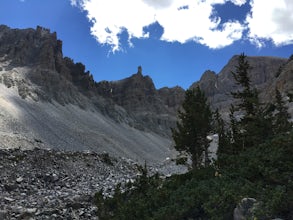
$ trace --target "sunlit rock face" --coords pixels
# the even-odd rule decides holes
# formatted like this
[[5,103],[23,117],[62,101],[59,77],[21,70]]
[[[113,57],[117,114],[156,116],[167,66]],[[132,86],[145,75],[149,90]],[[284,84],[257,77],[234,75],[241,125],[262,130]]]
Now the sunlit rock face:
[[[57,35],[49,30],[41,27],[34,29],[14,29],[1,25],[0,30],[0,88],[1,92],[0,102],[1,144],[2,148],[20,148],[28,149],[36,147],[72,150],[92,150],[98,152],[106,151],[115,156],[123,156],[141,162],[160,163],[167,157],[174,157],[175,153],[170,136],[170,126],[174,125],[176,118],[175,106],[172,110],[167,107],[155,87],[150,77],[142,75],[142,68],[135,74],[127,79],[118,82],[96,83],[90,73],[85,70],[85,66],[80,63],[75,63],[70,58],[62,56],[62,42],[57,39]],[[111,85],[111,94],[107,93],[105,85]],[[181,101],[175,101],[178,106]]]

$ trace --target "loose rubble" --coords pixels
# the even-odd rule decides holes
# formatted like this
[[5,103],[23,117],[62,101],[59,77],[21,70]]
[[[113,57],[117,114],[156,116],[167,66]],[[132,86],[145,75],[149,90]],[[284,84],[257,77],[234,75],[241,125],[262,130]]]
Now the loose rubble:
[[98,219],[97,214],[97,208],[94,204],[94,194],[102,189],[105,196],[111,196],[117,183],[124,183],[134,180],[138,174],[137,164],[131,160],[121,158],[117,159],[112,158],[107,154],[99,154],[92,152],[70,152],[40,149],[26,150],[13,149],[7,150],[0,150],[0,220],[27,219],[33,220],[36,219]]

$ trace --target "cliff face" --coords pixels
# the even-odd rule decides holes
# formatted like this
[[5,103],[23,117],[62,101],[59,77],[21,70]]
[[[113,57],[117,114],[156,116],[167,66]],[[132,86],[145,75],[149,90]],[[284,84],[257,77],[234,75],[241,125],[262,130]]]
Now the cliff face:
[[106,98],[111,100],[116,104],[122,107],[134,117],[138,123],[134,126],[137,126],[141,129],[150,129],[165,135],[170,135],[170,127],[174,126],[176,121],[176,116],[178,108],[179,108],[184,97],[184,91],[181,87],[169,88],[163,88],[159,90],[156,89],[152,80],[149,76],[142,76],[141,67],[139,67],[138,72],[125,79],[113,82],[103,81],[97,84],[98,94]]
[[[128,78],[115,82],[105,82],[96,83],[90,73],[85,71],[85,66],[81,63],[74,63],[73,60],[62,55],[62,41],[57,39],[56,33],[51,33],[50,30],[38,26],[36,30],[32,29],[19,30],[10,28],[2,25],[0,28],[0,57],[2,62],[6,62],[6,69],[20,67],[26,67],[31,69],[22,76],[18,75],[19,79],[12,79],[10,75],[4,74],[3,79],[4,83],[9,86],[16,83],[23,98],[30,97],[36,101],[39,100],[51,102],[56,101],[62,105],[69,104],[74,104],[86,109],[93,108],[97,110],[119,122],[123,122],[142,130],[149,130],[157,132],[163,135],[170,135],[170,126],[174,125],[176,118],[177,109],[182,101],[182,95],[176,96],[176,97],[171,108],[164,102],[169,102],[168,97],[172,96],[171,91],[168,95],[169,88],[160,94],[156,89],[151,78],[147,76],[143,76],[141,67],[137,73]],[[179,90],[183,94],[185,91]]]
[[72,78],[70,71],[65,71],[61,68],[67,65],[62,54],[62,41],[58,40],[55,32],[51,34],[50,30],[38,26],[36,30],[32,29],[26,29],[22,30],[16,29],[10,29],[8,26],[0,25],[0,60],[2,63],[2,69],[9,72],[2,74],[2,81],[9,87],[17,84],[20,95],[24,98],[28,97],[32,98],[36,101],[40,100],[47,101],[51,101],[54,99],[60,103],[65,104],[77,100],[81,97],[76,91],[76,89],[70,82]]
[[[28,148],[37,146],[70,150],[93,150],[99,152],[106,151],[117,156],[125,156],[140,161],[159,162],[175,154],[170,138],[170,126],[174,125],[176,118],[176,105],[181,102],[169,97],[168,88],[161,94],[156,89],[150,77],[142,75],[141,71],[126,79],[116,82],[104,82],[96,83],[90,73],[85,71],[85,66],[80,63],[74,63],[73,60],[62,55],[62,43],[50,30],[39,27],[35,29],[11,29],[3,24],[0,28],[0,121],[1,128],[0,132],[1,148],[15,147]],[[172,105],[172,109],[168,109],[168,105]]]
[[[290,71],[292,71],[292,64],[287,59],[275,57],[246,57],[251,67],[249,74],[251,81],[251,86],[257,89],[260,93],[259,95],[262,102],[266,102],[273,101],[276,86],[285,97],[292,89],[292,75],[290,75]],[[222,113],[227,115],[231,104],[235,101],[230,94],[232,92],[240,89],[238,85],[236,85],[231,71],[235,71],[235,67],[238,63],[238,56],[233,56],[229,62],[225,65],[221,71],[217,74],[211,71],[206,71],[198,82],[192,84],[191,88],[198,86],[200,86],[207,96],[214,109],[218,108]]]

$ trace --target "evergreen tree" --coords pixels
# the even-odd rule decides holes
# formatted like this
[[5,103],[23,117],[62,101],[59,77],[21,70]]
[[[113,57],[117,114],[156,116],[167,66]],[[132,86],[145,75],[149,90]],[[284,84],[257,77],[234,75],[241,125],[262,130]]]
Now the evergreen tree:
[[[251,147],[264,142],[266,139],[272,135],[272,127],[270,113],[267,106],[263,107],[263,105],[259,102],[258,91],[255,89],[251,88],[251,81],[248,74],[251,68],[244,54],[240,54],[238,61],[238,66],[236,66],[236,72],[231,72],[237,84],[241,86],[240,90],[231,93],[234,99],[238,100],[237,105],[232,114],[236,113],[241,116],[240,120],[236,120],[235,117],[232,119],[237,121],[231,121],[231,128],[233,136],[234,143],[234,151],[237,144],[240,149],[236,150],[236,152],[246,148]],[[237,125],[237,132],[235,131],[236,127]],[[236,142],[241,141],[238,143]]]
[[288,112],[288,108],[287,108],[280,92],[276,87],[276,94],[275,98],[276,100],[275,107],[277,112],[274,117],[273,128],[274,135],[275,134],[277,134],[289,131],[292,127],[292,123],[289,122],[290,116],[290,115]]
[[231,138],[229,133],[227,132],[224,120],[222,118],[218,110],[218,108],[214,113],[213,126],[214,130],[213,132],[217,134],[218,134],[218,140],[217,159],[217,164],[221,167],[225,165],[226,163],[226,156],[230,154],[231,144],[230,142]]
[[204,156],[205,163],[208,163],[208,151],[209,141],[207,137],[211,130],[212,115],[210,107],[204,94],[198,86],[196,89],[191,90],[187,90],[185,94],[185,99],[182,105],[182,112],[180,109],[178,113],[179,120],[177,123],[177,128],[172,129],[172,134],[175,144],[175,148],[179,151],[188,152],[191,156],[193,169],[200,167]]
[[231,72],[236,82],[236,84],[241,86],[241,90],[240,90],[236,92],[231,92],[232,96],[240,101],[238,105],[238,109],[236,110],[241,110],[245,112],[245,118],[242,120],[248,120],[255,115],[256,111],[256,105],[258,101],[258,95],[257,91],[251,88],[251,81],[248,75],[248,71],[250,71],[251,67],[246,59],[246,57],[243,53],[239,56],[238,61],[238,66],[236,66],[236,70],[235,72]]
[[214,133],[218,134],[218,154],[221,154],[228,145],[230,145],[230,139],[228,134],[226,130],[225,123],[220,114],[218,109],[216,109],[216,111],[214,113],[214,121],[213,123]]

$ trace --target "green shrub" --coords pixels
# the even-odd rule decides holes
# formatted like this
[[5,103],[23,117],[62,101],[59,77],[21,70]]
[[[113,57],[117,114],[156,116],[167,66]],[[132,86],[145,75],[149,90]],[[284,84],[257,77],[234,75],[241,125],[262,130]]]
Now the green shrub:
[[293,151],[293,131],[292,133],[280,135],[272,140],[257,147],[248,149],[236,157],[229,160],[234,161],[231,165],[219,170],[212,166],[193,170],[185,174],[172,176],[162,181],[157,174],[149,178],[146,171],[133,184],[129,184],[124,193],[121,193],[119,185],[113,198],[103,198],[101,193],[96,193],[96,198],[100,219],[150,219],[155,220],[168,219],[232,219],[233,211],[242,198],[250,197],[254,198],[258,201],[259,205],[256,211],[256,216],[259,219],[278,217],[285,219],[292,215],[291,211],[293,206],[293,163],[292,159]]

